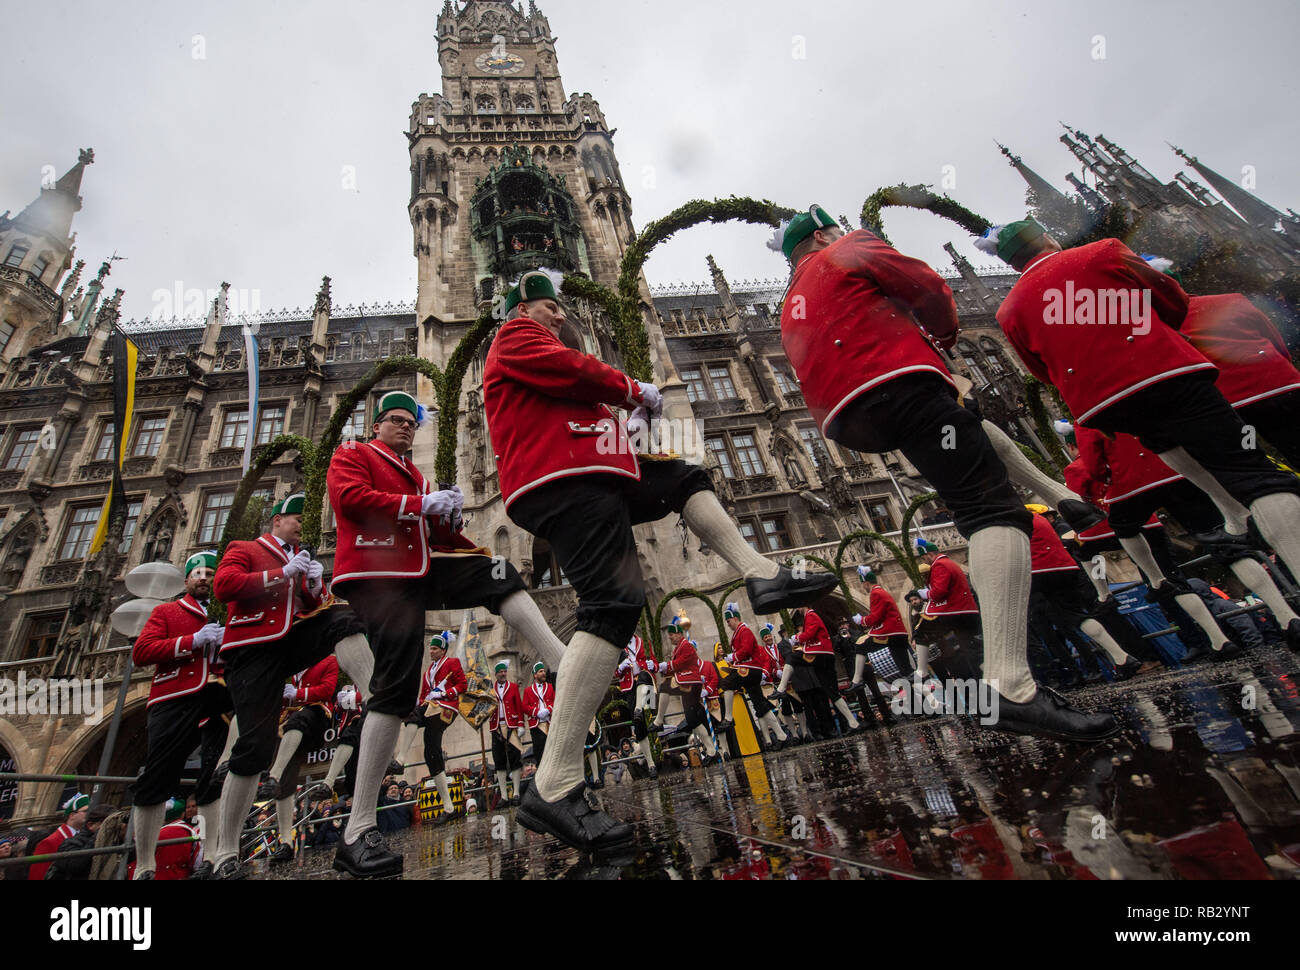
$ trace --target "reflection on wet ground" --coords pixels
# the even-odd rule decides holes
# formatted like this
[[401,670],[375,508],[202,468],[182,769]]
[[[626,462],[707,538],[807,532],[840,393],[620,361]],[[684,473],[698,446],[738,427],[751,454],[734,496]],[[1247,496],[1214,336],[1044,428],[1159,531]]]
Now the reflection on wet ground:
[[[1171,671],[1123,684],[1104,684],[1070,694],[1082,707],[1108,707],[1122,720],[1123,733],[1095,747],[1051,742],[991,732],[952,717],[918,720],[848,738],[607,787],[598,797],[606,809],[636,826],[637,848],[624,859],[594,859],[522,829],[509,809],[439,826],[425,824],[389,838],[391,846],[404,853],[407,879],[1197,879],[1300,878],[1300,663],[1287,651],[1268,649],[1236,662]],[[330,869],[334,849],[307,850],[272,875],[258,862],[253,878],[344,878]]]

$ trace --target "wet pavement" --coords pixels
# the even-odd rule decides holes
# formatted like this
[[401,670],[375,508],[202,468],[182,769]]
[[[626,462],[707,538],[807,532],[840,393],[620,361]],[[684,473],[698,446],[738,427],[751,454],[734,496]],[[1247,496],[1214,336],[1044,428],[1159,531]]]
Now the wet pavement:
[[[1161,672],[1128,683],[1090,686],[1067,695],[1081,707],[1111,709],[1121,721],[1122,734],[1092,747],[1001,734],[952,716],[907,719],[892,727],[703,768],[661,773],[660,778],[610,784],[596,796],[607,811],[636,825],[636,849],[621,859],[597,860],[521,828],[510,808],[440,825],[424,824],[389,837],[389,846],[405,855],[405,879],[1300,879],[1300,659],[1281,648],[1266,648],[1235,661]],[[293,862],[270,873],[263,861],[253,864],[252,878],[333,879],[333,847],[303,850]]]

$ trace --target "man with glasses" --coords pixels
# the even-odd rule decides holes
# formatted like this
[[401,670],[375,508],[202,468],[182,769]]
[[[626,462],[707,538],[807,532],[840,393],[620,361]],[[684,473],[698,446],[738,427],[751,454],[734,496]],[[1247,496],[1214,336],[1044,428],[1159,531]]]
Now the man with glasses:
[[337,851],[334,867],[360,877],[395,875],[402,870],[402,857],[388,851],[376,820],[379,785],[390,760],[403,718],[409,714],[420,692],[426,611],[486,608],[520,633],[547,663],[557,664],[565,648],[550,630],[514,566],[467,539],[462,532],[463,495],[457,486],[434,490],[409,457],[422,409],[404,392],[382,394],[374,413],[373,440],[364,444],[346,443],[334,453],[327,476],[330,503],[337,520],[338,538],[332,589],[345,597],[364,622],[376,658],[366,721],[361,737],[354,790],[356,806]]

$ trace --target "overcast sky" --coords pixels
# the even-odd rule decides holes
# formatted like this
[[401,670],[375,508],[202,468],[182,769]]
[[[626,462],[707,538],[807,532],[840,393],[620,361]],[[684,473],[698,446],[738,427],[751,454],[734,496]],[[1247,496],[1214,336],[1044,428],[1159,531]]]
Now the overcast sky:
[[[1300,207],[1295,46],[1300,10],[1295,0],[1224,2],[1004,0],[896,3],[683,0],[542,1],[555,36],[566,94],[588,91],[599,100],[611,127],[638,229],[691,198],[747,194],[802,208],[814,200],[856,222],[863,199],[878,187],[903,181],[940,184],[946,166],[955,166],[954,198],[997,222],[1023,212],[1024,184],[993,144],[999,138],[1057,184],[1077,163],[1061,143],[1058,120],[1116,141],[1165,181],[1183,166],[1164,143],[1172,141],[1230,177],[1253,165],[1259,195],[1278,208]],[[0,209],[22,210],[38,193],[44,165],[66,172],[83,146],[97,154],[83,181],[84,208],[74,221],[79,253],[91,271],[114,250],[128,259],[115,263],[110,284],[125,289],[124,318],[147,318],[157,290],[216,288],[223,279],[267,309],[310,305],[323,274],[332,276],[334,304],[414,299],[416,276],[408,214],[409,160],[405,136],[411,104],[420,93],[441,91],[434,27],[443,0],[154,2],[104,3],[2,0],[7,85],[0,103]],[[785,277],[784,261],[763,247],[769,233],[756,227],[707,227],[686,232],[651,256],[646,273],[652,283],[707,280],[704,255],[713,253],[732,280]],[[899,248],[948,269],[942,244],[950,239],[977,264],[987,262],[958,228],[925,214],[889,209],[885,225]],[[344,166],[356,168],[356,190],[343,187]],[[205,58],[193,57],[200,34]]]

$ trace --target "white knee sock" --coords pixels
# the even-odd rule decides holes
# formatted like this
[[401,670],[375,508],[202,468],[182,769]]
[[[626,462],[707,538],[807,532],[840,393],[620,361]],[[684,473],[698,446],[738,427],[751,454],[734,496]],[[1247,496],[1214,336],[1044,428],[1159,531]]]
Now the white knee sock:
[[650,742],[647,737],[637,742],[638,751],[642,756],[648,769],[656,767]]
[[1002,461],[1012,482],[1031,491],[1051,505],[1056,506],[1065,500],[1080,500],[1078,496],[1061,483],[1057,482],[1046,475],[1023,453],[1013,439],[1000,428],[987,419],[982,422],[982,426],[997,455]]
[[511,628],[518,631],[533,647],[550,670],[558,670],[566,648],[549,627],[532,597],[520,589],[502,601],[500,615]]
[[201,829],[203,861],[211,861],[220,851],[220,798],[216,800],[197,807],[201,823]]
[[701,491],[692,495],[683,507],[682,516],[688,527],[746,579],[774,579],[779,573],[779,565],[762,556],[745,541],[733,519],[728,515],[712,491]]
[[433,778],[440,797],[442,809],[444,813],[449,814],[455,810],[451,794],[447,777],[445,771],[437,774]]
[[362,634],[355,634],[342,640],[336,645],[335,652],[340,668],[350,677],[364,699],[368,699],[374,666],[374,657],[367,638]]
[[601,779],[599,754],[597,750],[593,749],[587,756],[591,772],[592,781],[598,781]]
[[796,720],[799,727],[801,735],[805,737],[809,735],[809,731],[805,712],[801,712],[796,715]]
[[291,730],[285,732],[281,739],[274,762],[270,770],[271,777],[279,781],[295,755],[303,738],[302,731]]
[[833,705],[845,719],[851,731],[859,727],[859,723],[852,713],[846,701],[843,697],[837,697]]
[[[1095,565],[1092,561],[1083,564],[1083,568],[1095,590],[1101,603],[1111,598],[1112,594],[1105,572],[1099,570],[1100,575],[1094,573]],[[1102,559],[1102,566],[1106,561]]]
[[981,605],[981,620],[984,637],[985,680],[994,684],[1003,698],[1014,703],[1026,703],[1035,696],[1037,689],[1027,662],[1027,624],[1031,558],[1028,536],[1016,528],[995,526],[979,530],[970,538],[969,559],[972,583]]
[[1079,625],[1082,632],[1102,646],[1114,664],[1118,667],[1128,662],[1129,656],[1118,644],[1097,620],[1089,618]]
[[779,741],[787,741],[788,736],[773,711],[770,711],[763,717],[762,722],[766,728],[776,734]]
[[250,809],[254,801],[260,776],[239,776],[230,771],[223,785],[220,814],[220,855],[213,858],[214,865],[219,866],[228,859],[238,859],[241,835]]
[[1298,617],[1295,613],[1263,566],[1257,561],[1251,558],[1243,558],[1231,564],[1230,569],[1239,580],[1250,590],[1260,597],[1273,613],[1280,626],[1285,630],[1291,621]]
[[[1250,513],[1241,503],[1231,496],[1220,482],[1181,446],[1157,455],[1162,461],[1208,495],[1224,517],[1226,532],[1239,536],[1247,532],[1247,520]],[[1297,514],[1300,514],[1300,499],[1297,499]]]
[[133,879],[140,879],[144,872],[156,872],[156,861],[155,856],[160,830],[164,822],[166,811],[166,803],[151,806],[133,806],[132,811],[132,824],[137,857],[137,866]]
[[656,695],[652,687],[646,684],[642,684],[636,688],[636,709],[641,710],[648,709],[654,711],[656,708]]
[[1175,597],[1175,600],[1194,622],[1204,632],[1215,652],[1221,650],[1223,644],[1228,638],[1220,628],[1200,596],[1194,593],[1186,593]]
[[354,749],[351,745],[340,744],[336,750],[331,762],[329,770],[324,781],[325,785],[332,787],[352,756]]
[[280,842],[292,845],[293,841],[293,830],[295,813],[293,797],[275,800],[275,824]]
[[724,720],[729,721],[733,721],[735,691],[724,691]]
[[[665,711],[666,705],[662,703],[656,703],[656,713],[652,723],[661,727],[664,725]],[[657,700],[661,699],[657,695]]]
[[914,648],[917,661],[917,668],[916,673],[922,679],[930,677],[932,674],[928,659],[929,653],[928,644],[920,643],[915,643]]
[[587,729],[605,697],[622,649],[587,632],[578,631],[565,650],[557,671],[557,683],[553,717],[543,758],[535,777],[539,797],[548,802],[558,801],[583,782],[582,761]]
[[783,693],[788,690],[789,683],[794,671],[792,664],[786,664],[783,668],[782,674],[778,688],[779,692]]
[[522,777],[522,769],[513,769],[510,773],[510,777],[512,788],[512,795],[516,798],[520,796]]
[[228,761],[231,755],[234,746],[238,739],[239,733],[237,722],[237,718],[232,715],[229,725],[225,745],[221,754],[218,760],[219,765]]
[[497,770],[495,774],[499,794],[502,800],[508,799],[509,795],[507,789],[508,771]]
[[357,756],[357,766],[354,780],[353,809],[344,833],[344,843],[351,845],[364,831],[377,825],[377,810],[380,784],[392,759],[393,747],[402,724],[402,716],[369,712],[362,729],[362,735]]
[[692,732],[702,743],[708,756],[713,758],[717,753],[717,748],[708,730],[702,725],[697,725]]
[[1155,559],[1149,545],[1144,537],[1139,534],[1133,537],[1120,539],[1120,544],[1130,558],[1146,577],[1147,581],[1153,589],[1163,584],[1166,579]]
[[1294,575],[1300,576],[1300,497],[1290,493],[1273,493],[1257,499],[1250,508],[1262,537],[1275,551],[1279,559],[1285,562]]
[[859,685],[863,683],[867,660],[866,655],[859,654],[855,656],[854,673],[851,681],[855,685]]
[[389,760],[395,760],[405,765],[405,756],[415,738],[416,734],[422,729],[422,724],[415,724],[401,723],[394,748]]

